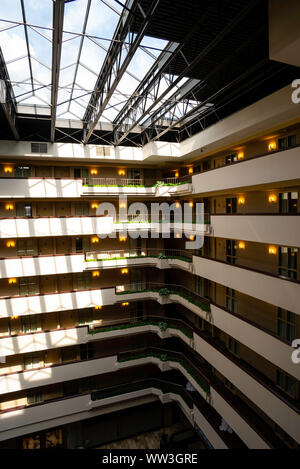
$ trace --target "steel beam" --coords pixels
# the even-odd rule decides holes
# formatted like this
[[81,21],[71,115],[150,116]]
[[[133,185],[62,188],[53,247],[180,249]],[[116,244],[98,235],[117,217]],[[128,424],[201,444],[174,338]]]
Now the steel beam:
[[64,12],[64,8],[65,0],[55,0],[53,3],[53,19],[52,54],[52,73],[51,96],[51,134],[50,139],[53,144],[55,137],[55,127],[57,108],[57,102],[59,79],[61,56],[62,46],[63,28]]
[[[144,88],[144,94],[139,96],[134,103],[130,102],[126,109],[122,110],[115,120],[115,145],[119,145],[136,126],[147,117],[147,116],[165,97],[182,79],[189,76],[194,68],[231,32],[246,16],[252,9],[257,2],[256,0],[240,11],[237,14],[220,32],[194,59],[191,63],[186,66],[179,76],[173,77],[168,88],[159,95],[156,95],[151,105],[147,107],[150,98],[149,93],[158,88],[163,77],[168,71],[168,66],[177,60],[182,51],[183,45],[175,50],[165,67],[161,67],[159,73],[154,76],[148,87]],[[186,45],[198,27],[197,22],[194,27],[188,34],[182,43]],[[140,93],[140,89],[144,84],[144,80],[138,89],[134,92],[133,96]],[[141,105],[142,111],[137,118],[137,105]],[[132,124],[124,126],[126,119]],[[123,133],[119,136],[120,130],[123,126]],[[148,80],[148,75],[145,79]]]
[[0,104],[8,122],[14,136],[16,140],[20,139],[18,131],[16,125],[16,103],[12,87],[10,81],[4,58],[0,48]]
[[[94,131],[95,127],[125,72],[128,66],[139,46],[145,34],[147,28],[158,5],[160,0],[152,0],[146,14],[141,8],[138,0],[127,0],[118,24],[98,78],[87,109],[83,119],[85,123],[84,136],[83,143],[86,144]],[[138,11],[142,11],[143,20],[137,34],[133,34],[131,26]],[[130,43],[127,47],[127,54],[123,61],[124,49],[124,42],[128,35],[130,39]]]

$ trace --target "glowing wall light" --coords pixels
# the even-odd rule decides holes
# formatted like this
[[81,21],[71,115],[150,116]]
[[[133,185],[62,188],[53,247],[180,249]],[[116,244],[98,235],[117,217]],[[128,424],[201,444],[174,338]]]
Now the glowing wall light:
[[176,169],[175,173],[175,177],[178,178],[179,177],[179,173]]
[[94,244],[99,243],[99,239],[98,236],[93,236],[91,239],[91,243]]
[[122,307],[126,307],[129,306],[130,303],[128,302],[123,302],[122,305]]
[[190,174],[193,174],[194,170],[193,171],[193,167],[190,167],[188,170],[189,175]]
[[96,310],[101,310],[102,309],[102,305],[98,305],[93,308]]
[[190,208],[191,207],[195,206],[194,205],[194,204],[191,200],[189,203]]
[[273,151],[277,150],[277,142],[275,141],[271,141],[268,146],[268,150],[271,151]]
[[242,151],[238,152],[238,153],[237,157],[239,161],[243,159],[244,159],[244,153],[245,152]]
[[12,285],[17,283],[17,279],[15,278],[9,278],[8,281],[9,284]]
[[192,235],[189,237],[190,241],[194,241],[195,240],[195,236],[193,235]]
[[121,176],[125,176],[125,170],[124,169],[120,169],[118,172],[118,175]]
[[119,237],[119,241],[122,242],[126,242],[127,238],[125,237],[121,237],[123,236]]
[[269,203],[276,203],[277,201],[277,195],[275,194],[270,194],[268,198]]
[[124,202],[122,202],[119,204],[119,208],[126,208],[127,206],[128,205]]
[[244,205],[245,203],[245,197],[242,196],[238,198],[238,204],[240,205]]
[[6,242],[6,247],[10,248],[14,248],[16,246],[16,242],[14,240],[10,240]]
[[277,250],[276,246],[269,246],[268,251],[270,255],[275,255],[277,254]]
[[128,268],[123,268],[122,270],[121,268],[121,273],[122,275],[127,274],[128,274]]
[[97,175],[98,174],[98,170],[96,168],[92,168],[91,170],[90,168],[90,174],[93,175]]
[[13,172],[13,167],[9,166],[5,166],[4,169],[4,173],[8,174],[12,174]]
[[8,204],[5,204],[5,210],[10,211],[14,210],[14,204],[10,203],[6,203]]
[[240,241],[238,244],[239,249],[245,249],[246,246],[244,241]]
[[92,273],[92,277],[96,278],[99,277],[100,277],[100,272],[98,271],[93,271]]
[[91,209],[97,209],[99,204],[97,203],[92,203],[91,205]]

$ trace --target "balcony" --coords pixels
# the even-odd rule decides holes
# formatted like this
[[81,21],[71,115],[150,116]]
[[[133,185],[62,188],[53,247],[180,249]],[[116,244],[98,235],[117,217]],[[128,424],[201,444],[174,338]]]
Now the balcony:
[[291,149],[274,152],[257,157],[237,162],[227,166],[209,170],[192,176],[192,182],[195,194],[208,194],[222,191],[235,190],[264,185],[273,185],[280,182],[294,181],[299,178],[299,158],[300,146]]
[[262,214],[242,214],[228,215],[211,215],[212,236],[229,239],[240,239],[246,241],[275,244],[285,246],[300,247],[300,215]]
[[194,273],[200,276],[253,297],[296,313],[300,315],[300,305],[299,301],[300,293],[300,284],[296,282],[287,280],[282,278],[266,274],[245,268],[206,258],[197,256],[193,256]]
[[183,176],[185,177],[171,178],[165,178],[158,181],[155,179],[139,179],[117,178],[85,178],[83,182],[82,195],[86,196],[90,195],[113,196],[120,195],[150,197],[170,197],[176,195],[185,195],[193,193],[192,176]]
[[99,268],[119,268],[125,266],[145,266],[156,267],[160,269],[179,268],[192,272],[193,268],[192,263],[192,256],[191,251],[185,250],[172,250],[143,248],[138,250],[119,250],[95,252],[87,252],[85,256],[85,267],[87,270]]
[[67,178],[37,178],[39,177],[21,178],[11,177],[9,178],[0,178],[0,198],[14,199],[31,198],[77,198],[82,196],[82,180]]

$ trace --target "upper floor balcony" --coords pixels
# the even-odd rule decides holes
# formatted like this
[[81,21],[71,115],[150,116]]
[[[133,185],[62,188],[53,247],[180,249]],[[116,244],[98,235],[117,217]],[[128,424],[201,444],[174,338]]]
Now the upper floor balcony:
[[299,162],[300,146],[286,150],[276,151],[272,151],[265,154],[248,159],[238,161],[222,167],[214,168],[192,176],[193,189],[195,194],[204,194],[208,195],[217,192],[244,189],[257,186],[266,186],[286,182],[298,181],[300,177]]

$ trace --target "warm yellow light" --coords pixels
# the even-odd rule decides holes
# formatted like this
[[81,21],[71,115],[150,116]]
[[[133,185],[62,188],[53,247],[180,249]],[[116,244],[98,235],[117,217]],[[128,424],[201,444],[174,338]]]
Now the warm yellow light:
[[18,316],[11,316],[11,319],[14,320],[18,319],[20,317]]
[[124,203],[120,203],[119,206],[119,208],[126,208],[127,207],[126,203],[122,202]]
[[178,240],[181,236],[180,233],[176,233],[176,237]]
[[16,284],[17,283],[17,279],[15,278],[9,278],[8,281],[9,284]]
[[189,241],[194,241],[195,238],[192,234],[189,239],[191,240]]
[[245,197],[242,196],[238,198],[238,204],[240,205],[244,205],[245,203]]
[[93,175],[97,175],[98,174],[98,170],[94,168],[92,169],[90,169],[90,174]]
[[92,244],[99,243],[99,239],[98,236],[94,236],[91,238],[91,242]]
[[16,246],[16,242],[14,240],[10,240],[6,242],[6,246],[9,248],[14,248]]
[[129,306],[130,303],[128,302],[123,302],[122,304],[122,308],[123,307]]
[[91,209],[97,209],[98,207],[98,203],[92,203],[91,205]]
[[14,204],[9,203],[5,205],[5,210],[10,211],[14,210]]
[[121,270],[121,274],[128,274],[128,268],[124,268],[122,269]]
[[127,238],[125,237],[119,237],[119,241],[122,242],[126,242]]
[[125,176],[125,170],[121,169],[118,171],[118,175],[121,176]]
[[179,172],[177,170],[175,173],[175,177],[178,178],[179,176]]
[[246,246],[244,241],[240,241],[238,244],[239,249],[245,249]]
[[195,206],[194,205],[194,204],[191,200],[189,203],[190,208],[191,207]]
[[190,174],[193,174],[194,170],[193,171],[193,167],[190,167],[188,170],[189,175]]
[[101,310],[102,309],[102,305],[98,305],[93,308],[96,310]]
[[237,156],[238,160],[240,160],[244,159],[244,152],[243,151],[239,151]]
[[269,254],[274,255],[278,254],[277,253],[277,248],[274,246],[269,246],[268,250]]
[[271,141],[268,146],[269,151],[273,151],[277,149],[277,142],[275,141]]
[[270,194],[268,198],[269,203],[273,203],[277,202],[277,195],[275,194]]
[[93,271],[92,273],[92,277],[97,278],[95,277],[100,277],[100,272],[98,271]]
[[5,166],[7,167],[4,167],[4,171],[6,174],[11,173],[9,174],[13,173],[13,167],[9,166]]
[[181,205],[180,202],[176,202],[176,208],[180,208]]

